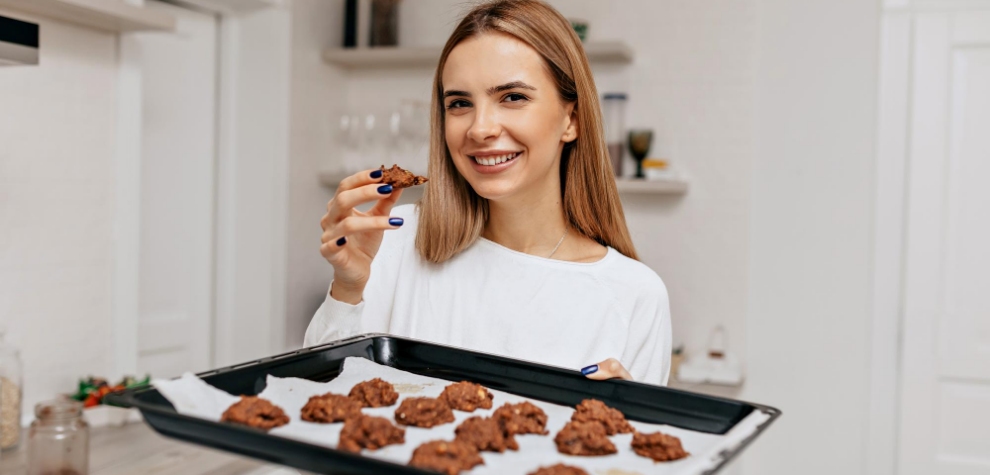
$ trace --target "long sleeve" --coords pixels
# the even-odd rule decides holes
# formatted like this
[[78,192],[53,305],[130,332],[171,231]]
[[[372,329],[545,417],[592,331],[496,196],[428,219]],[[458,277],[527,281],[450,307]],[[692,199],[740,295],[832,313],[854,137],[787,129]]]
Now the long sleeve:
[[315,314],[307,328],[304,339],[304,346],[308,347],[331,341],[342,339],[361,333],[361,319],[365,304],[363,300],[356,305],[340,302],[335,299],[327,292],[325,300]]
[[635,308],[630,323],[628,340],[621,361],[635,380],[650,384],[666,385],[669,377],[672,341],[669,302],[666,288],[659,278],[654,278],[651,283],[656,282],[655,287]]

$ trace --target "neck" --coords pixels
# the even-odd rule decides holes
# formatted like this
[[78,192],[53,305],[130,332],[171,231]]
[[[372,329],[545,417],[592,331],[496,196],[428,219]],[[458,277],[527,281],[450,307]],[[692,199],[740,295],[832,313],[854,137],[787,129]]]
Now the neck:
[[568,228],[564,215],[558,182],[556,187],[545,188],[541,196],[525,197],[503,201],[489,201],[489,216],[482,236],[510,249],[520,252],[545,257],[554,249]]

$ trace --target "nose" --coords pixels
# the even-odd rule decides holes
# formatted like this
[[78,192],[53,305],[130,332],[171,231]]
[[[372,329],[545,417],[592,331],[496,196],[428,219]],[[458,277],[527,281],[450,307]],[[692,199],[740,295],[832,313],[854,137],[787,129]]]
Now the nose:
[[472,124],[467,133],[469,138],[477,142],[484,142],[489,139],[496,138],[500,135],[502,130],[497,113],[493,107],[480,106],[476,106],[476,113]]

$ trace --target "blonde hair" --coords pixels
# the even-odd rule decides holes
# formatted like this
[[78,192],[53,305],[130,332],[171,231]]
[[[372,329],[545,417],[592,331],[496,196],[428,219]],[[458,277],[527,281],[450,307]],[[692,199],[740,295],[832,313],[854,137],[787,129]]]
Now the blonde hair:
[[445,140],[445,111],[443,101],[442,73],[449,54],[462,40],[488,32],[501,32],[515,37],[526,43],[541,55],[564,103],[573,103],[579,135],[575,141],[565,144],[561,158],[560,172],[563,207],[566,219],[580,233],[633,259],[638,259],[625,222],[605,142],[598,95],[588,61],[580,41],[567,20],[552,7],[538,0],[494,0],[475,6],[456,27],[444,47],[436,70],[432,96],[429,168],[430,182],[420,203],[420,217],[416,240],[416,248],[427,261],[437,263],[444,262],[474,243],[482,233],[488,217],[488,201],[477,194],[455,168]]

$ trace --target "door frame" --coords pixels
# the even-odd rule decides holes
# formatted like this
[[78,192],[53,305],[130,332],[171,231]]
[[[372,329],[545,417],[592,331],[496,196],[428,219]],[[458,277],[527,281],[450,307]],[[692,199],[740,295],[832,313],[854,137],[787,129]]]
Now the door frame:
[[[164,0],[180,6],[207,11],[219,17],[218,53],[216,178],[213,329],[211,366],[226,365],[285,350],[285,315],[287,248],[289,85],[291,58],[291,13],[289,2],[274,0],[239,0],[233,3],[214,0]],[[118,70],[115,160],[115,212],[113,236],[112,311],[113,377],[137,374],[140,259],[140,232],[142,101],[140,53],[131,32],[118,35]],[[262,260],[264,278],[251,278],[236,265],[246,251],[240,229],[247,228],[267,231],[261,240],[268,251]],[[241,321],[238,295],[252,295],[270,303],[267,308],[255,309],[255,320],[246,325]],[[248,213],[238,207],[243,196],[264,195],[270,203],[266,213]],[[238,116],[238,112],[261,108],[272,112],[249,122]],[[252,48],[240,48],[241,44],[273,43],[277,45],[258,53]],[[264,73],[270,78],[273,70],[280,77],[268,82],[249,81],[253,76]],[[237,165],[246,158],[255,161],[248,167]],[[243,152],[260,148],[264,154]],[[267,133],[257,134],[262,127]]]
[[899,471],[900,404],[903,380],[902,359],[905,307],[905,276],[907,245],[908,181],[910,177],[910,126],[913,91],[912,75],[916,21],[919,14],[968,10],[990,10],[990,0],[881,0],[880,73],[878,84],[878,115],[874,212],[872,309],[869,413],[867,425],[867,459],[864,473],[880,475],[896,475]]

